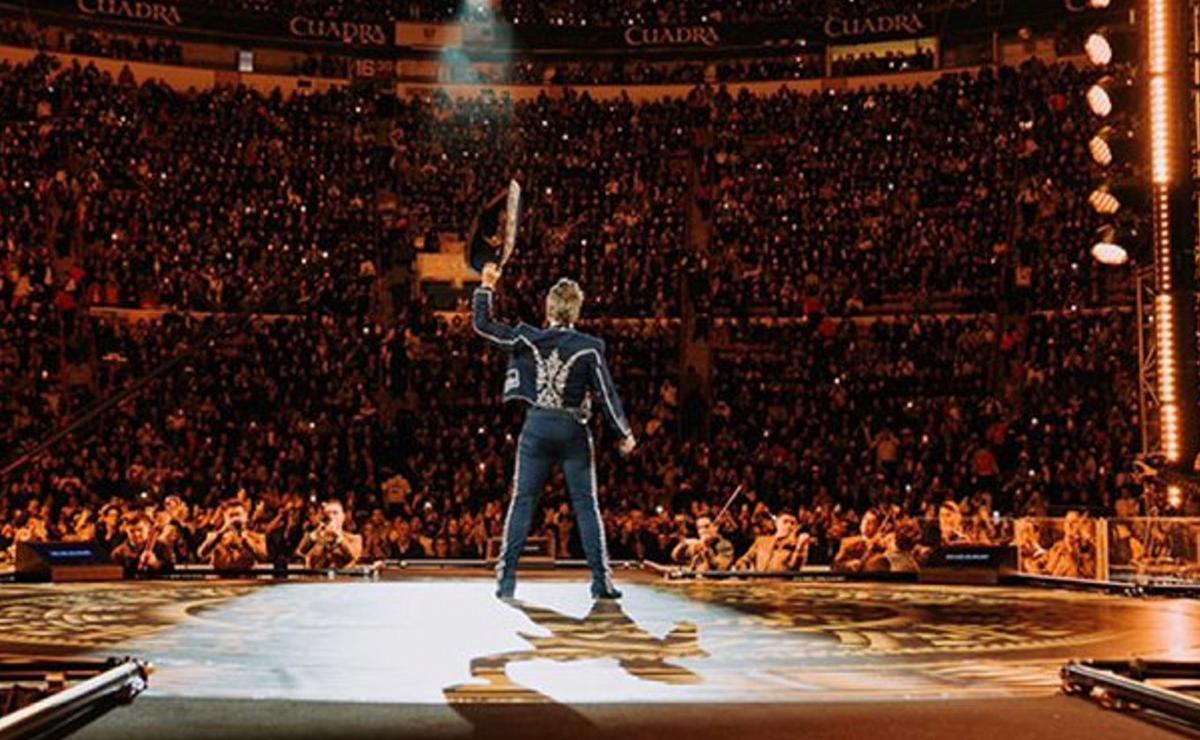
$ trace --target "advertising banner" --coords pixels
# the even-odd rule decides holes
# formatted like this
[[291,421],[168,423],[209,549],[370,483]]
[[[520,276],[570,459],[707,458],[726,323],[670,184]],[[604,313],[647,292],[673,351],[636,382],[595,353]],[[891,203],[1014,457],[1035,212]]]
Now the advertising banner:
[[1007,0],[1002,4],[968,0],[936,12],[898,12],[853,16],[832,15],[757,23],[706,23],[601,27],[516,24],[446,23],[412,23],[318,15],[280,15],[229,11],[192,3],[167,0],[38,0],[37,4],[0,0],[0,9],[53,21],[64,17],[131,29],[210,33],[241,44],[245,39],[276,39],[287,44],[319,47],[322,52],[359,56],[396,58],[404,51],[432,51],[461,48],[467,52],[504,52],[512,50],[579,53],[606,52],[725,54],[740,50],[774,53],[796,49],[817,50],[832,45],[842,46],[937,36],[942,37],[988,29],[1061,22],[1075,18],[1101,22],[1107,11],[1081,13],[1083,0]]
[[133,30],[150,30],[157,29],[177,31],[210,32],[215,36],[225,35],[233,39],[249,37],[282,40],[318,45],[329,51],[338,48],[351,52],[358,50],[391,48],[395,39],[392,23],[341,19],[336,17],[299,15],[285,16],[228,11],[189,3],[171,2],[167,0],[40,0],[35,7],[23,8],[12,3],[1,3],[0,7],[29,14],[49,20],[63,17],[80,19]]

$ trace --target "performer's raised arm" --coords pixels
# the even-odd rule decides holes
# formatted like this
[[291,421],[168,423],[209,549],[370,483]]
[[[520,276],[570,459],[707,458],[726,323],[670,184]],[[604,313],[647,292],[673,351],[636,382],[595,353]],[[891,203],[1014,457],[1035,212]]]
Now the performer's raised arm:
[[473,297],[473,327],[476,333],[498,346],[510,348],[515,344],[517,334],[515,329],[509,325],[493,320],[492,309],[495,286],[499,279],[501,272],[499,266],[494,263],[488,263],[483,270],[481,286],[475,290]]

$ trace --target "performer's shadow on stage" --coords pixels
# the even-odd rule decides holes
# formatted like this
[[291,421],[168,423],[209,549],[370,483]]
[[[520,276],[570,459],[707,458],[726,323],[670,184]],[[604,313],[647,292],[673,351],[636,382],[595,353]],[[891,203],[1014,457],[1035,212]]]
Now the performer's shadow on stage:
[[[680,622],[662,638],[655,637],[635,623],[616,601],[596,600],[586,616],[579,618],[517,600],[508,603],[551,634],[544,636],[518,633],[532,647],[471,659],[470,670],[474,682],[447,687],[443,692],[449,704],[480,732],[497,720],[495,708],[489,709],[490,704],[537,704],[532,713],[540,727],[553,726],[568,735],[572,727],[591,726],[584,717],[540,692],[512,681],[506,670],[510,664],[542,659],[564,662],[605,658],[615,659],[620,667],[633,677],[671,685],[697,684],[702,679],[690,670],[668,661],[708,656],[699,646],[697,625]],[[553,722],[547,722],[548,705],[555,707]]]

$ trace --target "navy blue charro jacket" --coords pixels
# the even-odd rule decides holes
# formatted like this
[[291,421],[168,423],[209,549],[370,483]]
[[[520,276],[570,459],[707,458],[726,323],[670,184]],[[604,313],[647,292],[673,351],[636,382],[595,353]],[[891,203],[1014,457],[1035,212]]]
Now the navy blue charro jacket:
[[514,327],[495,321],[492,317],[493,290],[485,287],[475,289],[473,297],[473,327],[478,334],[509,353],[503,392],[504,401],[520,400],[537,407],[564,410],[585,421],[589,417],[593,395],[602,408],[612,427],[622,436],[628,436],[631,431],[605,360],[605,343],[600,338],[565,327],[538,328],[523,322]]

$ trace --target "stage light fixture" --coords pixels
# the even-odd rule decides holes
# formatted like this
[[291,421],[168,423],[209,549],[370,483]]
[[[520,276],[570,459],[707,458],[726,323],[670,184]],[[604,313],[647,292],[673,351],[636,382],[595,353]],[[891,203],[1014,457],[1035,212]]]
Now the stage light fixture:
[[1101,166],[1107,167],[1115,163],[1130,163],[1143,159],[1136,148],[1136,140],[1133,133],[1128,128],[1110,125],[1104,127],[1090,138],[1088,145],[1088,150],[1094,162]]
[[1113,155],[1111,146],[1106,138],[1099,133],[1089,140],[1089,151],[1092,157],[1093,161],[1102,166],[1107,166],[1111,164],[1113,160]]
[[1150,93],[1150,114],[1151,166],[1152,184],[1166,186],[1172,182],[1174,175],[1172,146],[1169,128],[1173,123],[1174,106],[1169,93],[1165,76],[1157,75],[1152,77],[1149,83]]
[[1153,234],[1153,247],[1157,262],[1157,290],[1164,292],[1169,292],[1174,289],[1170,227],[1169,228],[1170,210],[1169,193],[1165,187],[1155,187],[1152,224]]
[[1089,34],[1084,41],[1083,49],[1090,63],[1096,67],[1105,67],[1116,61],[1134,61],[1137,56],[1137,35],[1129,26],[1116,26],[1098,28]]
[[1088,201],[1095,212],[1101,215],[1111,215],[1116,213],[1121,207],[1121,203],[1119,199],[1114,196],[1106,186],[1101,186],[1093,191],[1089,196]]
[[1182,455],[1182,440],[1179,415],[1178,386],[1179,368],[1177,362],[1175,327],[1172,297],[1170,293],[1160,293],[1155,299],[1156,348],[1158,355],[1158,385],[1160,408],[1160,428],[1164,455],[1171,462],[1180,462]]
[[1170,507],[1178,509],[1183,503],[1183,491],[1181,487],[1176,485],[1169,485],[1167,488],[1167,502]]
[[1138,221],[1132,216],[1144,213],[1149,207],[1150,201],[1147,189],[1133,179],[1126,178],[1106,181],[1097,186],[1089,195],[1087,201],[1096,214],[1110,216],[1119,212],[1123,214],[1130,213],[1131,218],[1122,222],[1121,227],[1130,231],[1132,238],[1138,238]]
[[1093,114],[1104,119],[1115,111],[1128,112],[1133,111],[1136,104],[1135,90],[1132,79],[1127,75],[1106,75],[1090,86],[1086,92],[1086,97],[1089,107]]
[[1174,0],[1149,0],[1147,4],[1147,46],[1148,72],[1152,75],[1160,75],[1168,72],[1169,65],[1168,60],[1172,57],[1170,19],[1170,11]]
[[1113,107],[1112,101],[1105,87],[1099,83],[1091,85],[1086,93],[1086,97],[1090,110],[1096,115],[1101,118],[1106,117],[1112,113]]
[[1127,249],[1119,244],[1116,239],[1116,229],[1107,225],[1099,230],[1096,243],[1091,247],[1091,254],[1096,261],[1104,265],[1115,266],[1126,264],[1129,260],[1129,253]]
[[1113,49],[1107,37],[1102,32],[1094,32],[1089,35],[1085,41],[1084,48],[1086,54],[1090,62],[1096,66],[1105,66],[1111,63],[1113,58]]
[[[1190,282],[1187,275],[1176,275],[1176,258],[1172,227],[1172,196],[1185,167],[1179,126],[1184,101],[1178,98],[1183,94],[1172,84],[1172,75],[1186,75],[1186,50],[1181,45],[1184,34],[1180,26],[1183,14],[1176,0],[1147,0],[1145,6],[1146,86],[1151,192],[1152,238],[1157,294],[1154,305],[1157,363],[1156,375],[1160,416],[1161,449],[1170,463],[1184,463],[1185,436],[1193,437],[1191,427],[1195,422],[1192,401],[1180,393],[1194,373],[1189,342],[1195,342],[1187,323],[1175,315],[1177,304],[1173,295],[1178,280],[1184,290]],[[1192,311],[1182,300],[1178,305],[1179,311]]]
[[1098,263],[1110,266],[1119,266],[1128,263],[1128,252],[1118,244],[1106,242],[1098,242],[1091,248],[1091,253]]

